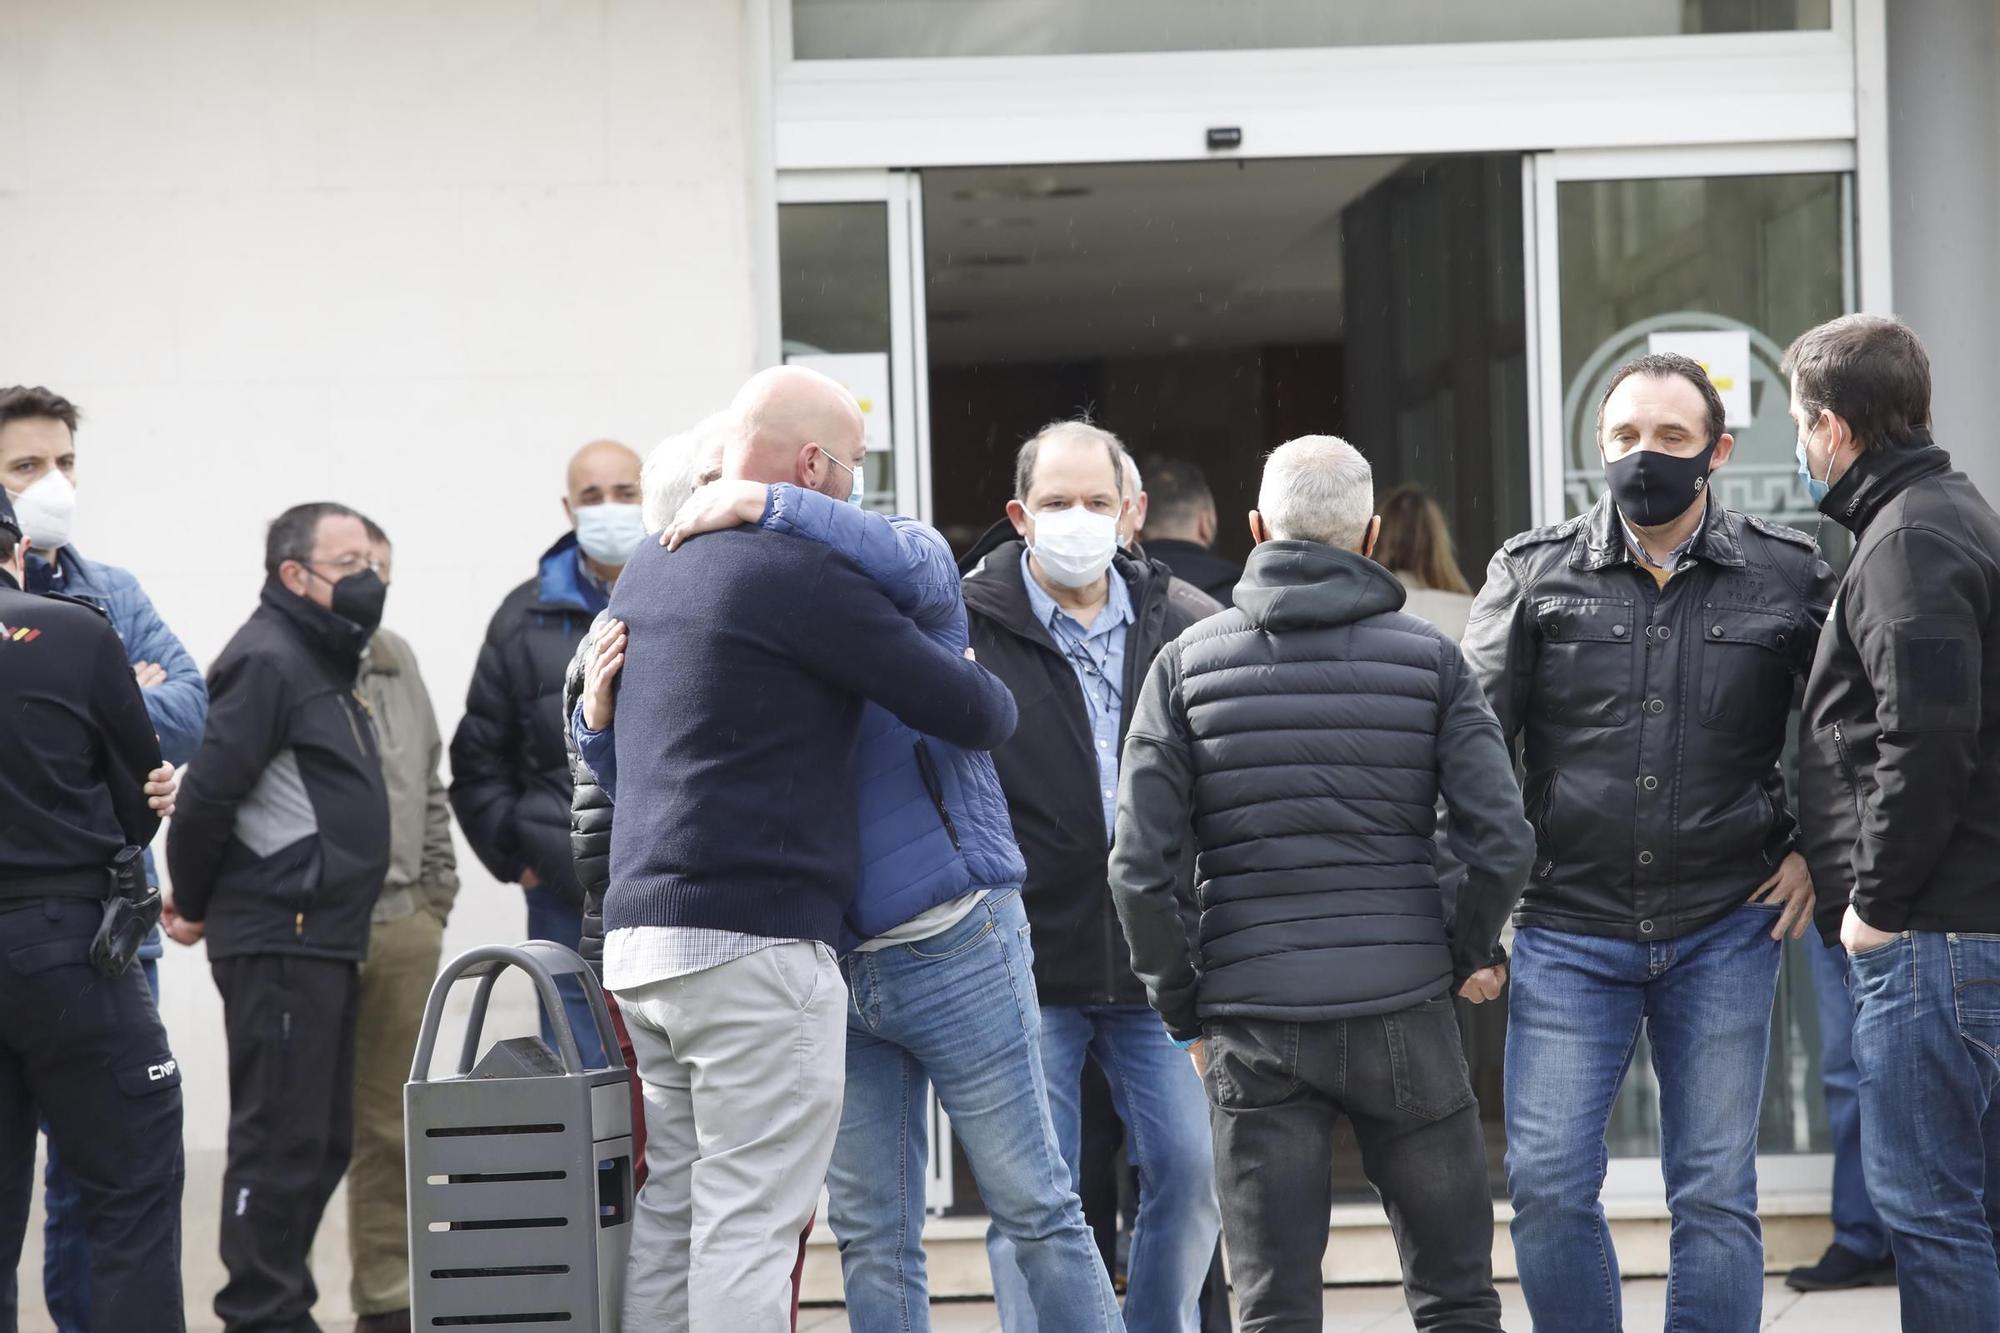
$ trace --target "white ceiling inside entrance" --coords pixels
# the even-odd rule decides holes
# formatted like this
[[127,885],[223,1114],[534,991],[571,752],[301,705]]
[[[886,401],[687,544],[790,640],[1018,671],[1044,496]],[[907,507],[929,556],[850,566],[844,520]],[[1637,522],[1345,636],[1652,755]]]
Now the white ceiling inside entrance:
[[1076,360],[1183,350],[1324,341],[1339,337],[1343,324],[1340,210],[1404,163],[1403,158],[1224,161],[925,171],[922,180],[931,363]]

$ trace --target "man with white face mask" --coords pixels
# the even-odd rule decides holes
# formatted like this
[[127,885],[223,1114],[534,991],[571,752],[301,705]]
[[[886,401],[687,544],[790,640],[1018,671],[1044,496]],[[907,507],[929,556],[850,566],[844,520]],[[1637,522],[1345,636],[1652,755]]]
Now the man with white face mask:
[[[1124,730],[1153,657],[1185,629],[1221,609],[1212,599],[1173,578],[1165,566],[1119,553],[1119,529],[1130,503],[1119,440],[1085,421],[1049,425],[1021,448],[1008,515],[1020,539],[993,549],[965,579],[965,597],[975,658],[1011,687],[1021,712],[1017,730],[993,755],[1028,870],[1023,896],[1035,947],[1034,971],[1042,1012],[1042,1056],[1058,1143],[1075,1183],[1080,1164],[1080,1085],[1087,1052],[1106,1071],[1143,1185],[1131,1252],[1125,1321],[1132,1333],[1192,1333],[1199,1327],[1197,1301],[1220,1231],[1205,1096],[1189,1062],[1147,1004],[1112,904],[1106,870]],[[995,1231],[988,1240],[1002,1320],[1011,1333],[1038,1327],[1009,1242]]]
[[[208,711],[208,693],[199,667],[164,622],[136,578],[127,570],[82,557],[72,538],[76,507],[76,431],[80,414],[73,402],[41,386],[0,388],[0,479],[30,546],[25,562],[26,591],[38,594],[56,593],[93,604],[107,615],[123,643],[167,764],[180,765],[190,761],[200,740]],[[91,1254],[80,1194],[52,1150],[46,1170],[44,1290],[50,1314],[62,1330],[92,1327],[89,1285]],[[157,932],[141,946],[139,956],[148,985],[158,997],[157,963],[162,947]],[[147,857],[148,879],[157,884],[150,850]]]
[[[561,695],[565,668],[596,614],[604,610],[624,566],[645,535],[641,515],[641,459],[630,447],[610,439],[586,444],[569,461],[563,507],[573,528],[543,554],[536,575],[511,591],[493,616],[468,692],[466,711],[451,743],[451,804],[469,844],[495,878],[520,884],[526,895],[528,936],[578,947],[584,895],[574,871],[569,836],[572,785],[565,757]],[[593,1064],[602,1061],[602,1048],[578,978],[558,979],[580,1052]]]

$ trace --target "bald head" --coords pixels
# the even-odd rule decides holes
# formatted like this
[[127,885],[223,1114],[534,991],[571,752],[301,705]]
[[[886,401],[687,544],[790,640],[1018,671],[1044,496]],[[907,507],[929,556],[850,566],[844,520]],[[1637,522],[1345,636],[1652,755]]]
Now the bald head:
[[858,484],[865,446],[863,416],[852,394],[826,375],[797,366],[777,366],[759,373],[745,383],[730,406],[741,427],[725,451],[723,476],[772,484],[790,482],[844,500]]
[[641,460],[636,452],[623,443],[608,439],[601,439],[585,445],[574,454],[568,463],[566,505],[573,519],[575,509],[608,502],[636,504],[640,502],[640,482]]

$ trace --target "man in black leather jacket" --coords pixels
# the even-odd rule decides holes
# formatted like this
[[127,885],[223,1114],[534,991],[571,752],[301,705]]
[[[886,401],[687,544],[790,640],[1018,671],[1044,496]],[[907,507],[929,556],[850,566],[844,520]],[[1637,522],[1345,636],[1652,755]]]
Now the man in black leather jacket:
[[1802,729],[1800,795],[1823,935],[1848,949],[1867,1192],[1889,1229],[1898,1270],[1904,1328],[2000,1329],[2000,1277],[1992,1201],[2000,1167],[1999,1121],[2000,973],[2000,517],[1930,436],[1930,363],[1915,334],[1894,319],[1855,315],[1810,330],[1786,354],[1801,468],[1823,512],[1853,532],[1857,543],[1813,662]]
[[1660,1085],[1663,1169],[1674,1215],[1670,1256],[1677,1309],[1692,1327],[1755,1328],[1763,1292],[1761,1233],[1755,1207],[1755,1146],[1782,937],[1806,930],[1812,895],[1778,767],[1788,713],[1832,592],[1832,575],[1807,536],[1723,508],[1708,483],[1733,450],[1719,393],[1694,361],[1649,355],[1616,371],[1598,413],[1609,493],[1585,516],[1512,538],[1494,558],[1462,645],[1509,739],[1521,737],[1538,856],[1518,916],[1505,1086],[1512,1229],[1525,1296],[1539,1328],[1619,1327],[1617,1266],[1600,1201],[1608,1117],[1644,1021]]

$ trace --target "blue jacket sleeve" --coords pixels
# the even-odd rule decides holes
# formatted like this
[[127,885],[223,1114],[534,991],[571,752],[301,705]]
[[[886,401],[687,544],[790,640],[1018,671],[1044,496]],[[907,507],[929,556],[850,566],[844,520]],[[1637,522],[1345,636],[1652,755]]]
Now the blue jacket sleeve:
[[593,731],[585,724],[583,708],[580,703],[573,712],[570,723],[579,758],[597,778],[598,784],[609,798],[616,799],[615,723],[608,725],[601,731]]
[[[855,564],[885,591],[896,609],[927,630],[935,631],[963,624],[962,585],[951,550],[939,532],[920,521],[904,517],[888,518],[791,484],[771,486],[762,528],[825,544]],[[953,647],[964,648],[963,633]]]
[[164,761],[178,766],[190,762],[198,749],[207,718],[209,697],[202,673],[179,639],[165,624],[142,587],[132,579],[106,600],[117,615],[117,626],[130,663],[148,662],[158,665],[168,678],[159,686],[141,691],[147,712],[159,738]]

